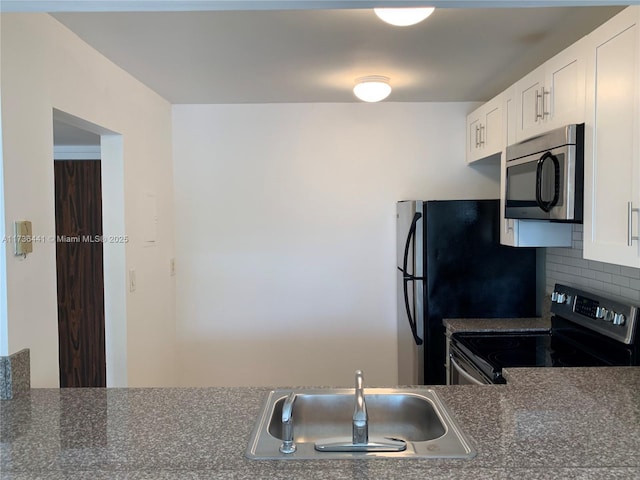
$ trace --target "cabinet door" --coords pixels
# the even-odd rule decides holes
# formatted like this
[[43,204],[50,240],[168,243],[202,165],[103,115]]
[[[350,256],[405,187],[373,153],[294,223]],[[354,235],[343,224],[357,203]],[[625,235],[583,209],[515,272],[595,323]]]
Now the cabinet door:
[[545,84],[543,94],[542,108],[543,122],[547,124],[546,129],[558,128],[568,124],[584,122],[585,109],[585,45],[583,41],[579,41],[566,49],[545,63]]
[[516,83],[516,113],[517,117],[516,134],[517,140],[520,141],[543,132],[572,123],[582,123],[584,119],[585,97],[585,41],[579,41],[561,52]]
[[640,133],[640,7],[630,7],[596,30],[588,37],[590,50],[588,59],[585,143],[585,189],[584,258],[633,267],[640,267],[640,253],[639,240],[632,238],[638,236],[640,219],[633,209],[640,208],[639,180],[640,170],[640,150],[638,145]]
[[499,95],[483,105],[467,116],[467,138],[466,153],[467,163],[486,158],[500,153],[502,149],[502,97]]
[[467,163],[470,163],[480,158],[481,158],[480,149],[480,119],[477,110],[467,117],[467,135],[466,155]]
[[496,101],[489,104],[487,106],[484,117],[484,124],[481,129],[481,136],[482,148],[484,151],[483,155],[492,155],[501,152],[503,140],[502,115],[502,99],[500,96]]
[[516,137],[518,141],[523,140],[542,131],[541,123],[542,121],[542,103],[545,79],[543,66],[536,69],[524,77],[516,83]]

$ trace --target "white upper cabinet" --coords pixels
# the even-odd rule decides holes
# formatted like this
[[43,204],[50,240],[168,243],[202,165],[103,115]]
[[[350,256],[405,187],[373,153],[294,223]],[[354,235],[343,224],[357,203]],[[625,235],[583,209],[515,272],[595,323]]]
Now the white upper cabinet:
[[520,141],[549,130],[573,123],[580,123],[584,122],[585,102],[585,45],[583,39],[564,50],[527,75],[516,83],[516,140]]
[[504,143],[501,157],[500,202],[500,223],[501,227],[500,236],[500,243],[504,245],[514,246],[518,246],[519,242],[519,221],[514,219],[509,219],[505,218],[505,206],[506,194],[505,190],[506,178],[506,147],[511,144],[515,143],[515,87],[513,86],[503,92],[503,125]]
[[505,151],[507,146],[516,143],[516,124],[515,120],[516,108],[515,86],[512,86],[501,95],[503,99],[503,133],[504,143],[502,147],[501,166],[500,226],[501,224],[500,239],[500,244],[517,247],[558,247],[571,246],[572,238],[572,224],[552,223],[547,221],[512,219],[505,218],[505,208],[506,158]]
[[584,258],[633,267],[640,267],[640,217],[638,213],[640,204],[640,7],[629,7],[588,36],[587,78],[585,147]]
[[[544,63],[497,97],[467,116],[467,162],[501,153],[501,244],[515,246],[571,246],[572,224],[556,223],[534,220],[517,220],[504,218],[505,151],[508,146],[544,132],[570,124],[585,122],[584,168],[584,259],[640,268],[640,6],[630,6],[585,37]],[[501,118],[500,134],[492,138],[497,124],[496,118]],[[494,143],[499,136],[501,144],[497,150]]]
[[499,95],[483,105],[467,116],[467,125],[466,130],[467,136],[466,155],[467,163],[471,163],[477,160],[501,153],[503,142],[503,130],[502,97]]

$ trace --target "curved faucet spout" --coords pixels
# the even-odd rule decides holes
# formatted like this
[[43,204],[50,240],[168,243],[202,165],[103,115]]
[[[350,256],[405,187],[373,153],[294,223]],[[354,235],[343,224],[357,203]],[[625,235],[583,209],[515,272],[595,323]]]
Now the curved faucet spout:
[[363,383],[363,373],[360,369],[355,372],[355,404],[354,413],[352,418],[353,444],[368,444],[368,418],[364,394]]
[[296,399],[296,395],[295,392],[291,392],[285,400],[282,410],[282,421],[283,441],[279,451],[285,454],[290,454],[296,452],[296,446],[294,442],[293,423],[293,406]]

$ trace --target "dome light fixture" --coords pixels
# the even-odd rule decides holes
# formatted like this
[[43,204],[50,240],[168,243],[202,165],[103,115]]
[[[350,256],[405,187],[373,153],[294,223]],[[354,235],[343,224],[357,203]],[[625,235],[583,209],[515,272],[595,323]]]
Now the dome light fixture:
[[362,101],[372,103],[381,101],[388,97],[392,90],[389,81],[389,77],[373,75],[371,76],[361,77],[357,79],[353,91],[356,97]]
[[435,8],[433,7],[419,7],[417,8],[374,8],[375,14],[382,20],[394,26],[408,26],[416,24],[424,20],[434,12]]

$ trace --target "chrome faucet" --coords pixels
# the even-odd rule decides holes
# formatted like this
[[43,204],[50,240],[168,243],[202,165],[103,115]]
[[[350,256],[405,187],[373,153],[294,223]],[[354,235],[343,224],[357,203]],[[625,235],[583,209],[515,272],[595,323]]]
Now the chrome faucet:
[[282,432],[283,442],[279,449],[281,453],[288,454],[294,453],[296,450],[296,446],[294,442],[293,427],[293,407],[296,397],[295,392],[291,392],[285,400],[282,409]]
[[363,373],[360,369],[355,372],[355,404],[354,413],[352,418],[353,444],[368,444],[368,416],[367,414],[363,388]]
[[406,450],[407,444],[405,440],[386,437],[369,439],[368,430],[368,417],[365,400],[363,384],[363,373],[360,369],[355,372],[355,406],[352,421],[352,438],[346,437],[331,438],[321,441],[317,441],[314,446],[315,450],[326,452],[400,452]]

